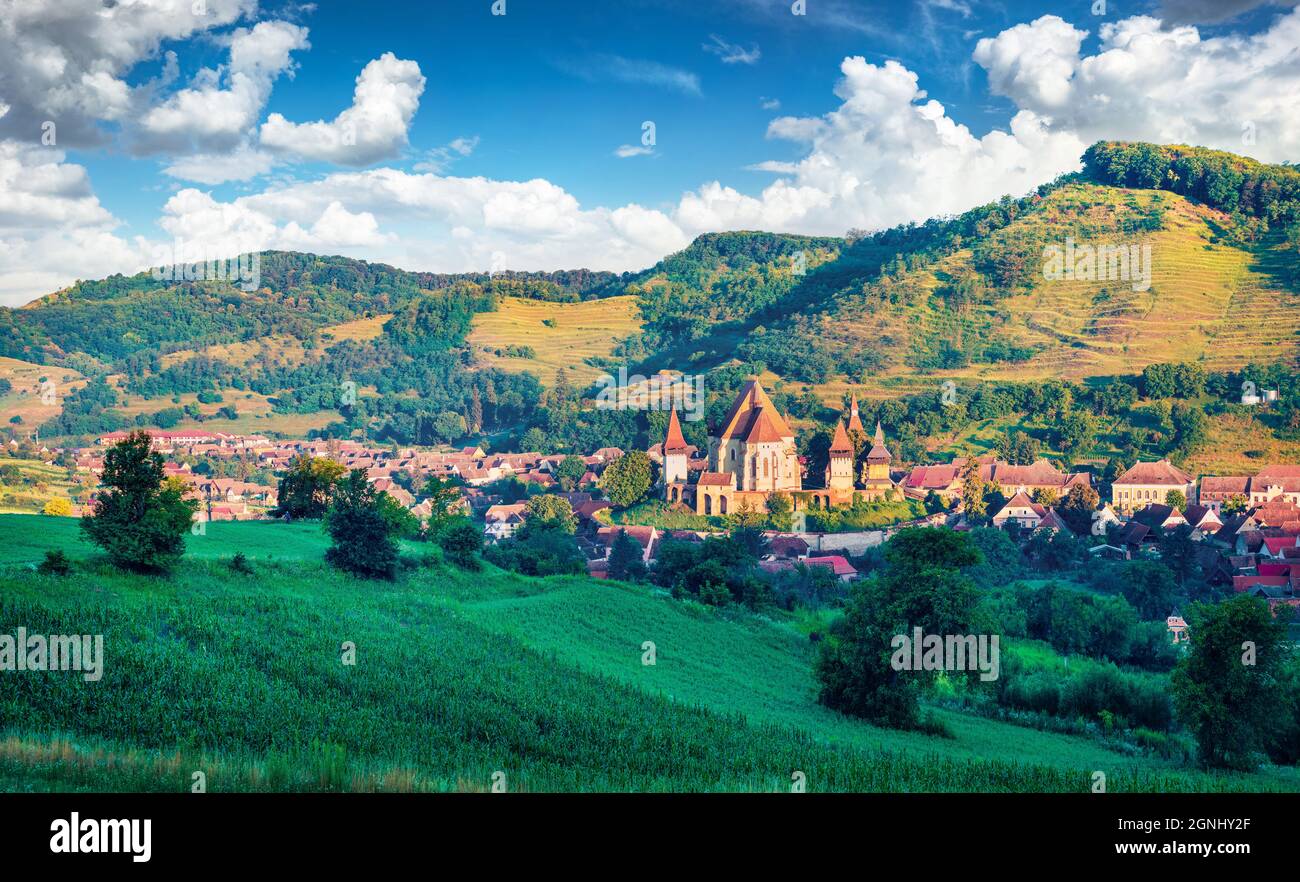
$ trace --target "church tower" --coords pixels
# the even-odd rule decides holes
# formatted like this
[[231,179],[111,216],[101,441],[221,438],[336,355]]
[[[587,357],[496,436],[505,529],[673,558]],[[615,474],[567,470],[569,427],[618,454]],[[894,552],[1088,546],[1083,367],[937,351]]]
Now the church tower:
[[828,464],[825,476],[825,485],[827,489],[848,491],[853,489],[854,477],[854,449],[842,423],[837,419],[834,435],[828,453]]
[[886,446],[881,425],[877,422],[873,445],[867,454],[862,487],[868,492],[868,499],[881,498],[890,490],[896,487],[890,475],[890,466],[893,456]]
[[663,462],[662,479],[665,484],[671,484],[677,482],[686,482],[688,478],[688,446],[685,442],[675,408],[670,413],[670,418],[665,439],[662,446]]

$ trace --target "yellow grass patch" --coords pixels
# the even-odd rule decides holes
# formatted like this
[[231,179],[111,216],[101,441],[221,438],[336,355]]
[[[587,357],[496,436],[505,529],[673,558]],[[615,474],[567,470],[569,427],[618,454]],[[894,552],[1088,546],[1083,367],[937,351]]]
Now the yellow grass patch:
[[[584,363],[584,359],[593,356],[608,356],[620,340],[641,330],[636,296],[625,295],[576,303],[561,303],[519,298],[501,298],[497,311],[476,314],[469,340],[477,355],[490,365],[514,372],[531,371],[545,383],[553,382],[557,370],[564,367],[575,382],[589,382],[603,372]],[[507,357],[503,352],[510,345],[532,347],[536,354],[531,358]],[[544,324],[549,319],[555,326]]]

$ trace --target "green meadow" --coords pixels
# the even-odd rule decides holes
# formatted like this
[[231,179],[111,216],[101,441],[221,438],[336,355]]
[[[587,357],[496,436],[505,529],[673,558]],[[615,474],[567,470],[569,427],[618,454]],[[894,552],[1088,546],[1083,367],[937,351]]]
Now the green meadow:
[[[676,602],[656,589],[577,577],[529,578],[494,569],[469,574],[440,562],[435,548],[413,546],[424,558],[393,583],[362,582],[327,567],[321,559],[326,543],[316,524],[220,523],[189,539],[191,554],[169,579],[120,574],[79,541],[73,519],[0,516],[0,633],[104,634],[103,678],[88,683],[79,672],[7,672],[0,676],[0,790],[185,791],[202,771],[209,791],[481,791],[500,781],[509,791],[786,791],[801,772],[810,791],[1089,791],[1093,771],[1105,771],[1108,791],[1300,790],[1296,770],[1214,775],[1111,748],[1087,736],[1056,734],[935,707],[953,738],[881,730],[819,707],[810,665],[814,650],[798,620]],[[69,577],[38,576],[30,566],[48,547],[63,547],[77,564]],[[252,562],[252,574],[233,572],[226,560],[239,550]],[[355,664],[345,664],[344,643],[355,646]]]

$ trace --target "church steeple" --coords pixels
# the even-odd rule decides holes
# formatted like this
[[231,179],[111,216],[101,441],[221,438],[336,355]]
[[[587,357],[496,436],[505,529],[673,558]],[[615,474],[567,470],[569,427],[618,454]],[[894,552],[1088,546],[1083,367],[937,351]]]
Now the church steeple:
[[873,444],[867,456],[867,462],[887,463],[892,460],[892,454],[885,445],[885,441],[881,424],[878,420],[876,428]]
[[684,439],[675,408],[670,411],[670,418],[662,450],[665,455],[675,452],[685,452],[688,446]]
[[661,478],[666,485],[676,482],[686,482],[688,478],[688,446],[682,433],[676,410],[670,411],[670,419],[665,439],[662,445],[663,463]]
[[860,418],[859,405],[856,393],[853,393],[851,400],[847,429],[850,433],[855,431],[865,435],[865,430]]
[[849,456],[853,456],[853,446],[841,422],[837,419],[834,435],[828,452],[832,455],[840,454]]

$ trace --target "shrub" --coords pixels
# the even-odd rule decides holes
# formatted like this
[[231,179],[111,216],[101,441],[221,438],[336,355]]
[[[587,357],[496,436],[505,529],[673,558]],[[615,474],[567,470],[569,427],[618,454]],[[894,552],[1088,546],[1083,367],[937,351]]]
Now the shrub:
[[62,550],[51,550],[45,552],[44,558],[37,568],[37,572],[46,575],[67,576],[72,570],[71,562]]

